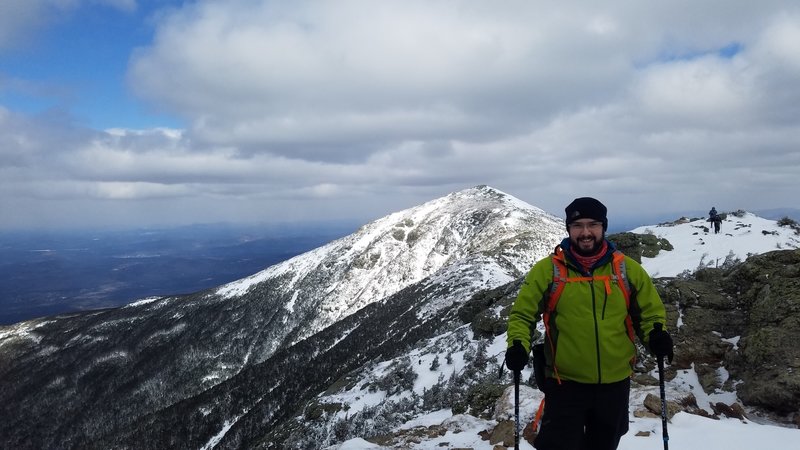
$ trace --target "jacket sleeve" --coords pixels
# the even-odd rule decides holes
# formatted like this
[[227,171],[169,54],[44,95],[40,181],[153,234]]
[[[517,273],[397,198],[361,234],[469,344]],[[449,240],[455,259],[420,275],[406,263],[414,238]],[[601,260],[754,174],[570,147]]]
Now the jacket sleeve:
[[634,322],[639,338],[645,346],[649,346],[649,333],[653,330],[655,322],[662,323],[667,331],[666,314],[664,305],[653,283],[651,278],[641,265],[631,258],[626,258],[626,264],[629,281],[633,287],[635,292],[635,304],[636,311],[631,312],[639,317],[634,317]]
[[531,348],[531,338],[544,310],[544,299],[552,281],[552,262],[549,256],[537,262],[527,274],[509,314],[507,338],[507,346],[511,346],[515,340],[519,340],[528,352]]

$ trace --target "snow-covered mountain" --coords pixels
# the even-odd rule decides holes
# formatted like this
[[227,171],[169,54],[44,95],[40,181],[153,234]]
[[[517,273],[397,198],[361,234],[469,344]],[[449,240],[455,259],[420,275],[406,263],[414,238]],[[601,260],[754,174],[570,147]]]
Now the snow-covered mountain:
[[[384,448],[494,447],[476,434],[507,419],[508,406],[493,407],[510,380],[496,376],[504,350],[504,316],[528,267],[551,251],[566,233],[563,220],[490,187],[480,185],[374,221],[348,236],[233,283],[190,295],[146,299],[123,308],[39,319],[0,329],[0,448],[322,448],[380,448],[360,438],[382,436]],[[679,274],[710,263],[722,265],[731,251],[735,257],[774,250],[778,241],[783,248],[797,248],[791,229],[744,213],[738,218],[729,215],[719,236],[709,235],[700,219],[640,230],[668,238],[674,247],[642,262],[653,275]],[[698,374],[692,369],[672,382],[673,392],[682,392]],[[537,392],[529,389],[523,410],[527,414],[537,401]],[[636,418],[637,427],[656,428],[655,424]],[[635,402],[647,391],[644,387],[633,394]],[[700,403],[711,401],[697,393]],[[650,441],[660,444],[654,431]]]
[[[296,348],[313,344],[316,359],[360,335],[358,329],[372,329],[351,316],[360,311],[380,317],[385,327],[371,343],[375,352],[384,353],[398,345],[409,345],[420,320],[426,334],[432,332],[424,318],[444,316],[445,312],[477,291],[493,288],[521,276],[534,261],[548,253],[564,235],[563,221],[491,187],[477,186],[386,217],[366,225],[352,235],[272,267],[240,281],[192,295],[144,299],[122,308],[27,321],[0,330],[0,416],[7,418],[0,426],[0,441],[42,448],[52,447],[53,439],[74,439],[82,445],[123,435],[132,440],[142,439],[137,419],[165,414],[192,398],[211,397],[200,413],[209,423],[198,421],[196,428],[216,432],[216,419],[226,423],[258,406],[254,402],[273,402],[280,409],[282,392],[273,392],[275,386],[287,380],[287,373],[271,371],[295,357]],[[266,393],[268,400],[256,394],[243,400],[229,394],[227,389],[259,371],[268,371],[272,386],[255,389]],[[376,353],[355,354],[351,363],[340,362],[321,376],[335,377],[350,364],[363,363]],[[243,404],[224,404],[233,410],[214,415],[217,391]],[[56,433],[64,416],[71,417],[71,426]],[[413,303],[413,320],[403,314],[409,301]],[[23,400],[28,407],[19,415],[17,404]],[[385,317],[381,309],[397,311],[395,316]],[[44,430],[35,437],[25,434],[32,429]],[[309,382],[297,396],[317,385]],[[315,383],[331,382],[324,377]]]
[[233,301],[266,285],[279,308],[274,312],[272,323],[280,322],[289,339],[285,344],[290,345],[317,332],[373,302],[379,301],[456,263],[463,264],[465,260],[482,257],[480,264],[487,272],[478,287],[493,287],[520,276],[538,259],[550,252],[564,235],[563,220],[554,217],[537,208],[488,186],[479,187],[457,192],[412,208],[389,215],[366,225],[353,234],[274,266],[252,276],[220,287],[216,292],[221,298]]

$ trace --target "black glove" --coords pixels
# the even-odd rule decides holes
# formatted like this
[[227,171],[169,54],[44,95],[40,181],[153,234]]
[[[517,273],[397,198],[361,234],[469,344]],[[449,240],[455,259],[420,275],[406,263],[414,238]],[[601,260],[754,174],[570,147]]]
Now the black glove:
[[518,372],[522,371],[528,363],[529,358],[528,353],[519,340],[515,340],[512,346],[507,348],[505,359],[506,365],[511,371]]
[[668,332],[664,331],[662,323],[655,323],[654,328],[649,335],[649,344],[651,352],[658,358],[666,357],[671,364],[674,355],[673,352],[673,342],[671,337]]

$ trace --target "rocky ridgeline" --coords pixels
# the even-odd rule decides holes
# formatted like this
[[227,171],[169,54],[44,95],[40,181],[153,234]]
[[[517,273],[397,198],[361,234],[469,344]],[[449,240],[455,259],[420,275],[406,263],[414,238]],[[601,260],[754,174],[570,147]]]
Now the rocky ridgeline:
[[[800,348],[796,344],[800,339],[800,250],[781,250],[754,256],[728,269],[700,269],[692,278],[660,280],[657,284],[668,311],[668,319],[676,337],[676,357],[670,370],[686,369],[693,366],[705,391],[709,393],[719,388],[737,392],[738,397],[748,406],[756,407],[773,415],[797,421],[800,417]],[[720,367],[724,367],[730,374],[729,380],[720,380],[717,374]],[[742,381],[734,386],[734,380]]]

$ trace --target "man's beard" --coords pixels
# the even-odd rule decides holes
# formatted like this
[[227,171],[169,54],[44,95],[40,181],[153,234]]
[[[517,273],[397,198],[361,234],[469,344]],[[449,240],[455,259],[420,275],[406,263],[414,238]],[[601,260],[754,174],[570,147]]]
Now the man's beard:
[[581,244],[582,237],[575,239],[571,239],[571,245],[572,251],[581,256],[587,257],[590,256],[594,256],[598,254],[602,247],[603,243],[605,237],[603,232],[599,239],[595,239],[594,235],[591,236],[593,244],[590,248],[584,249]]

